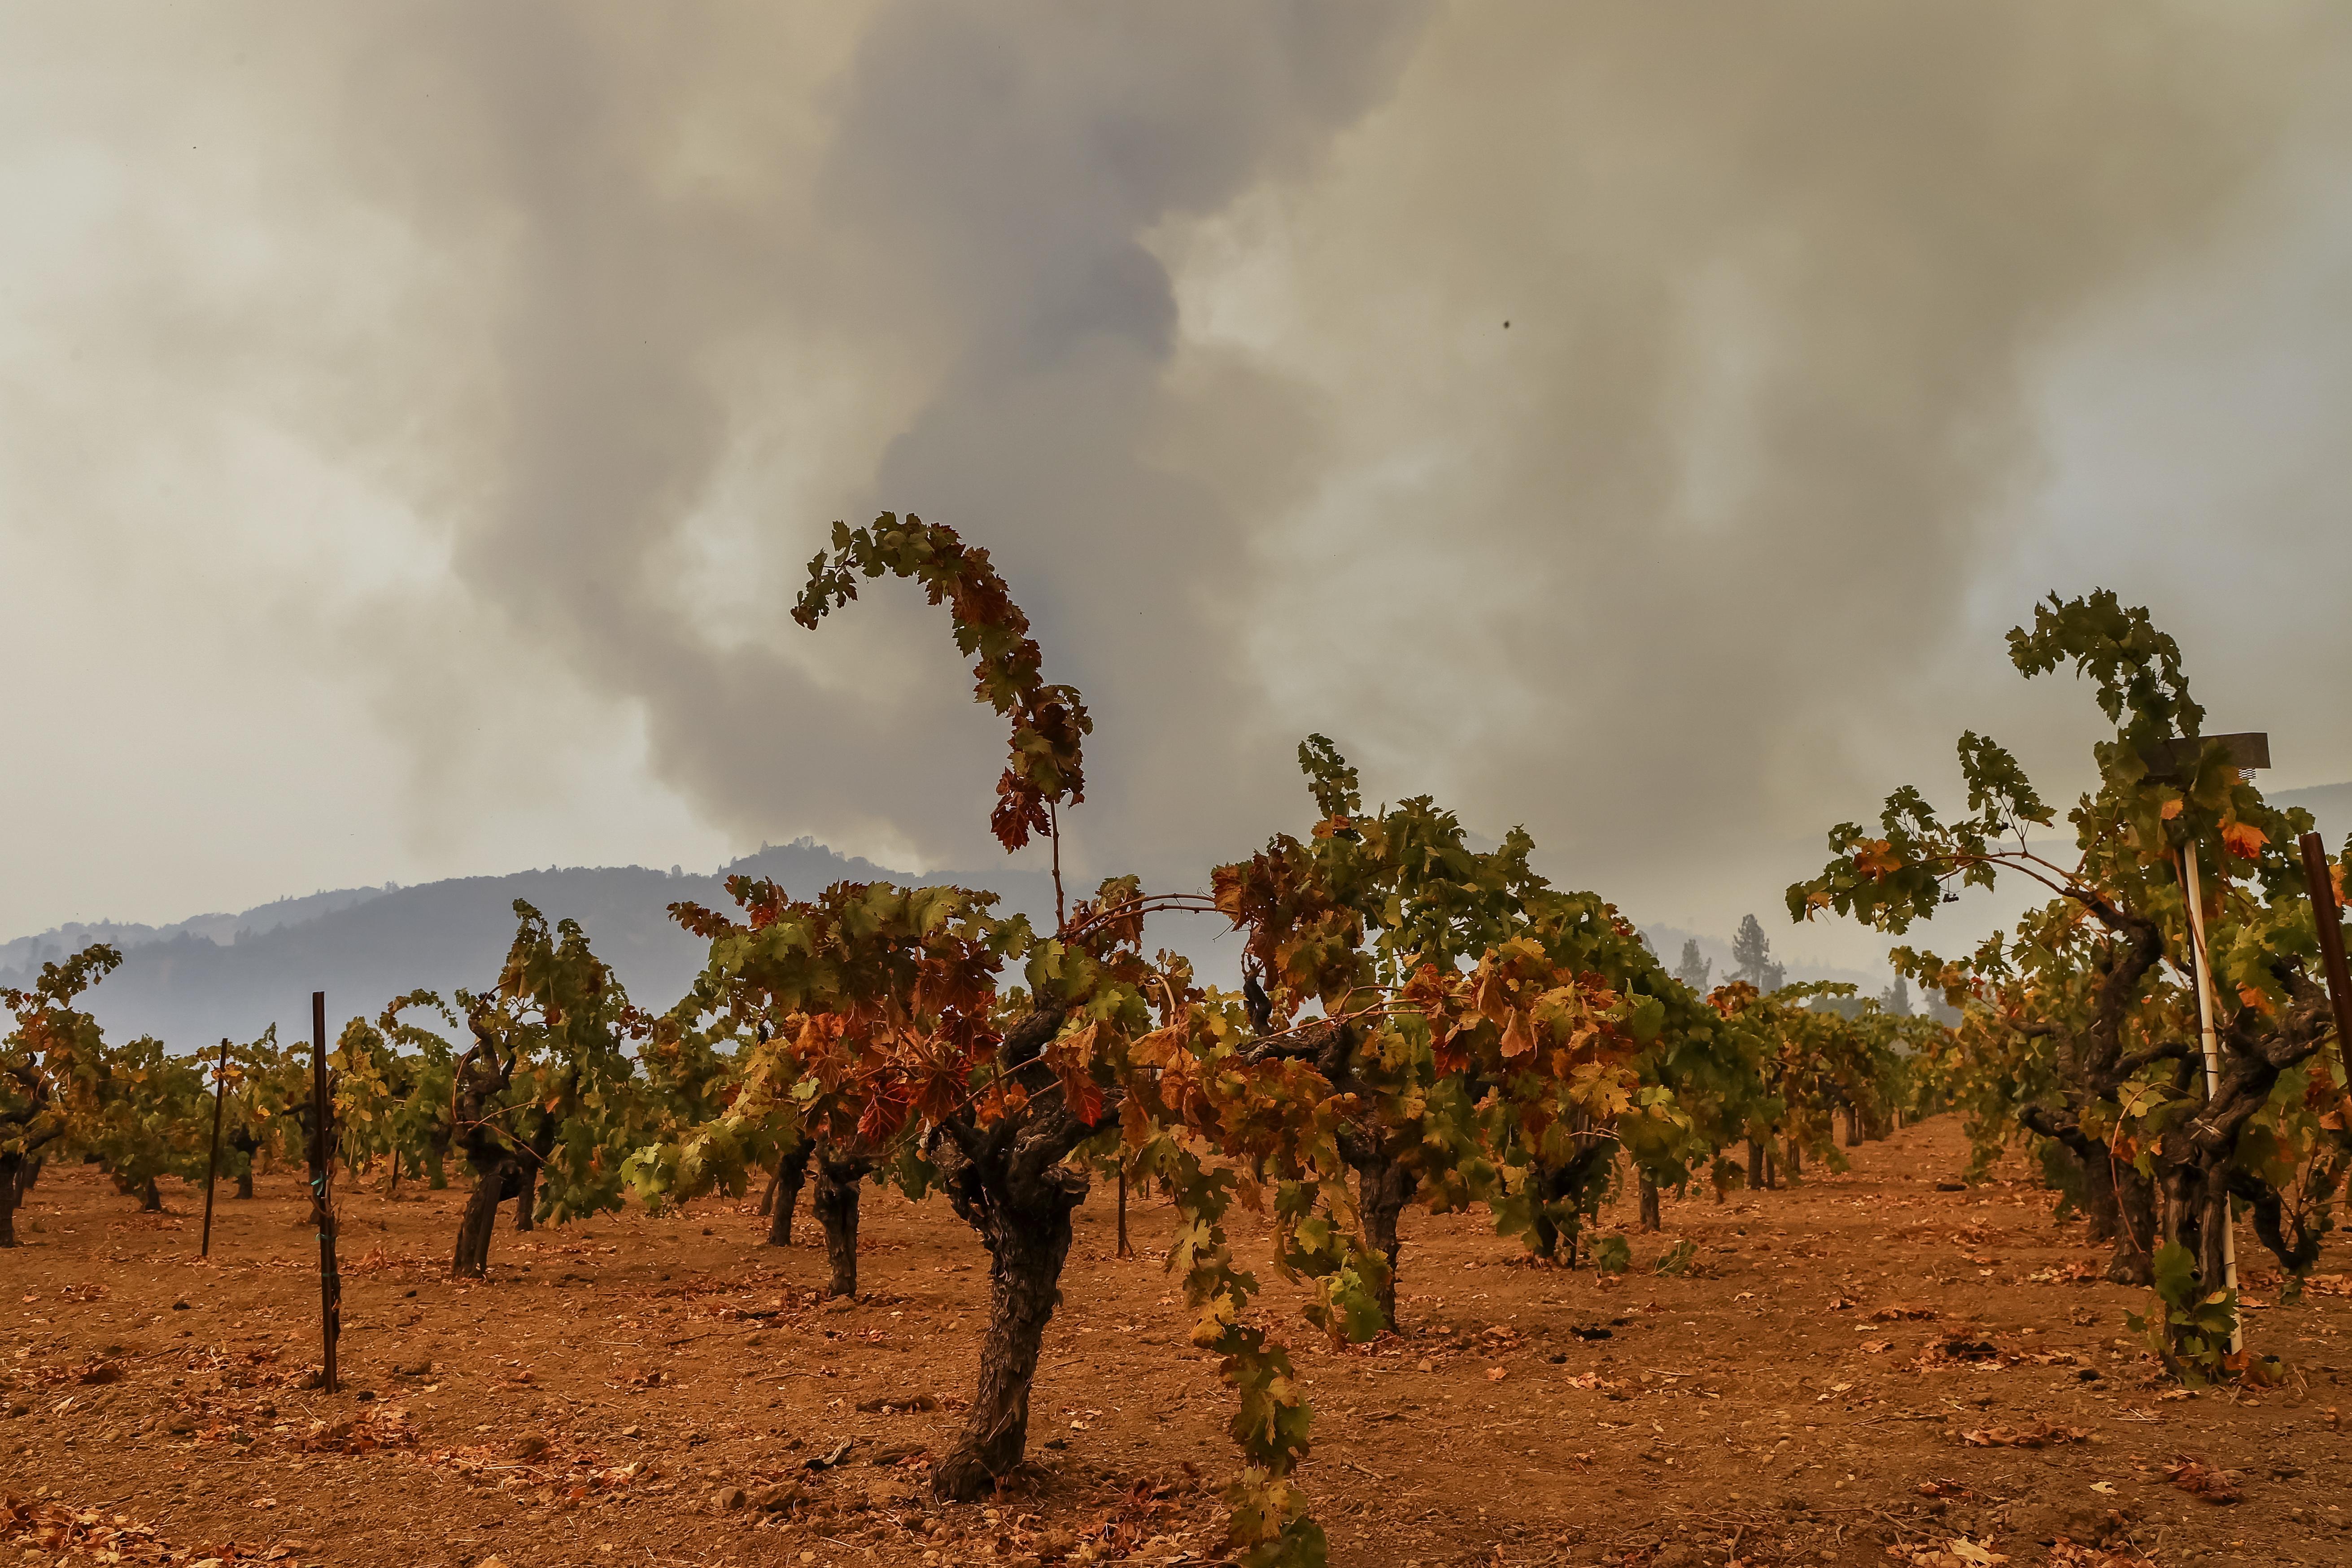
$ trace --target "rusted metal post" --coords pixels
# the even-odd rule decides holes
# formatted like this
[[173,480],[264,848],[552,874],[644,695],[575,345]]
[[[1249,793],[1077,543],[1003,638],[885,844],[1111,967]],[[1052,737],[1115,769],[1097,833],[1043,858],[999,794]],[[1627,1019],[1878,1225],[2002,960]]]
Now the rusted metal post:
[[332,1101],[326,1055],[325,993],[312,993],[313,1037],[313,1133],[310,1153],[313,1211],[320,1245],[323,1359],[321,1380],[324,1390],[332,1394],[338,1388],[337,1347],[340,1332],[340,1279],[336,1256],[336,1226],[331,1189]]
[[226,1075],[230,1047],[229,1039],[223,1037],[215,1075],[215,1113],[213,1124],[205,1184],[205,1205],[200,1241],[200,1258],[208,1258],[210,1233],[214,1211],[215,1187],[217,1172],[217,1160],[225,1106]]
[[2341,929],[2342,913],[2336,897],[2330,864],[2321,835],[2315,832],[2301,835],[2299,842],[2310,890],[2323,965],[2337,1026],[2339,1059],[2352,1063],[2352,975],[2348,975]]

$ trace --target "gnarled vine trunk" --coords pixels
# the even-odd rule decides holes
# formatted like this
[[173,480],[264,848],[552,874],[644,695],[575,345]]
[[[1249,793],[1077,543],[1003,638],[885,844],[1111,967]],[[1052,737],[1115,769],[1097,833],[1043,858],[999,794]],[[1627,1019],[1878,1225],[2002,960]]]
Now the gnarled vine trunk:
[[1417,1184],[1414,1173],[1390,1157],[1384,1150],[1374,1148],[1356,1165],[1360,1184],[1360,1205],[1369,1244],[1382,1255],[1389,1268],[1378,1291],[1378,1303],[1383,1324],[1393,1332],[1400,1328],[1397,1313],[1397,1279],[1401,1251],[1398,1222]]
[[2038,1107],[2026,1107],[2020,1119],[2022,1125],[2062,1144],[2078,1169],[2093,1239],[2111,1244],[2105,1277],[2110,1282],[2145,1287],[2153,1282],[2153,1250],[2158,1242],[2154,1184],[2133,1166],[2115,1160],[2105,1142],[2084,1136],[2074,1122],[2059,1120]]
[[2118,1205],[2113,1172],[2105,1159],[2084,1156],[2068,1148],[2064,1152],[2076,1172],[2074,1184],[2080,1194],[2080,1206],[2086,1224],[2086,1239],[2096,1244],[2113,1244],[2119,1227]]
[[1646,1173],[1638,1176],[1638,1225],[1643,1231],[1654,1233],[1662,1229],[1661,1196],[1658,1185]]
[[[1030,1397],[1044,1334],[1059,1300],[1059,1281],[1073,1238],[1072,1214],[1087,1192],[1087,1178],[1065,1162],[1079,1145],[1117,1121],[1119,1097],[1108,1093],[1093,1121],[1081,1120],[1056,1092],[1034,1093],[1025,1108],[982,1129],[962,1115],[936,1127],[930,1150],[952,1207],[978,1234],[990,1254],[990,1314],[975,1394],[953,1446],[933,1472],[933,1490],[944,1500],[972,1501],[988,1495],[1024,1458]],[[1008,1074],[1028,1068],[1057,1030],[1064,1014],[1049,1010],[1033,1014],[1008,1031],[999,1050],[999,1063]]]
[[1015,1208],[992,1209],[980,1230],[991,1254],[989,1325],[982,1346],[977,1390],[954,1446],[934,1473],[934,1489],[942,1498],[973,1501],[992,1492],[997,1479],[1016,1468],[1024,1457],[1031,1392],[1045,1331],[1059,1301],[1058,1283],[1073,1237],[1071,1213],[1085,1195],[1086,1183],[1076,1173],[1059,1172],[1062,1181],[1049,1182],[1032,1202]]
[[453,1257],[452,1274],[461,1277],[484,1278],[499,1207],[516,1179],[512,1154],[494,1140],[484,1136],[470,1142],[467,1156],[475,1174],[475,1183],[462,1214]]
[[503,1195],[516,1200],[513,1228],[520,1234],[533,1230],[537,1179],[537,1163],[524,1157],[510,1163]]
[[254,1196],[254,1182],[256,1163],[258,1155],[259,1143],[249,1130],[242,1129],[229,1140],[231,1147],[242,1156],[236,1174],[236,1198],[249,1199]]
[[1565,1224],[1538,1210],[1531,1226],[1536,1253],[1548,1260],[1558,1260],[1561,1243],[1566,1242],[1566,1265],[1572,1268],[1578,1261],[1583,1217],[1589,1203],[1597,1206],[1599,1186],[1606,1178],[1616,1152],[1615,1142],[1581,1131],[1574,1137],[1570,1156],[1560,1165],[1535,1164],[1528,1175],[1529,1196],[1541,1205],[1570,1204]]
[[38,1174],[40,1157],[22,1152],[0,1155],[0,1247],[13,1247],[18,1245],[15,1223],[16,1212]]
[[463,1212],[453,1254],[453,1276],[479,1279],[485,1276],[499,1204],[520,1185],[516,1163],[522,1157],[496,1130],[484,1112],[492,1100],[510,1083],[516,1059],[499,1059],[496,1042],[478,1019],[471,1019],[478,1042],[457,1065],[453,1108],[456,1137],[474,1174],[475,1184]]
[[769,1192],[769,1245],[782,1247],[791,1246],[793,1216],[809,1169],[814,1145],[803,1139],[780,1158]]
[[876,1164],[869,1156],[844,1152],[829,1145],[817,1149],[811,1206],[824,1231],[830,1273],[828,1295],[853,1299],[857,1293],[857,1234],[861,1184]]
[[514,1163],[515,1177],[514,1194],[518,1200],[514,1228],[520,1233],[535,1229],[536,1195],[541,1173],[552,1151],[559,1128],[559,1119],[555,1114],[541,1111],[537,1128],[530,1140],[527,1154]]

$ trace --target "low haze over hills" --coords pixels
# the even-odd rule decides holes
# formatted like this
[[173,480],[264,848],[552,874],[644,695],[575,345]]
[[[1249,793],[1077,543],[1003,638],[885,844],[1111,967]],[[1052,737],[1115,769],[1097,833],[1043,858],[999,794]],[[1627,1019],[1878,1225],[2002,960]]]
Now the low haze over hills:
[[[761,850],[707,875],[640,867],[556,868],[416,885],[340,889],[281,900],[238,913],[212,913],[162,926],[105,921],[70,924],[0,944],[0,985],[24,985],[47,963],[95,942],[111,942],[125,952],[125,963],[90,994],[86,1004],[112,1039],[153,1034],[179,1052],[199,1049],[226,1036],[247,1040],[276,1022],[283,1038],[307,1037],[310,991],[327,991],[331,1020],[373,1013],[392,997],[420,987],[443,993],[492,985],[514,930],[513,901],[526,900],[552,920],[576,919],[639,1005],[663,1007],[683,993],[702,963],[705,948],[668,918],[668,905],[685,900],[731,910],[724,882],[735,874],[773,878],[795,897],[809,897],[836,880],[958,883],[998,891],[1001,913],[1024,912],[1041,931],[1053,925],[1052,882],[1044,873],[1010,868],[913,875],[845,856],[808,838]],[[1155,917],[1149,940],[1187,952],[1206,984],[1238,984],[1240,951],[1220,918]],[[1671,968],[1693,935],[1719,974],[1731,966],[1726,940],[1654,924],[1643,933]],[[1888,976],[1791,963],[1790,979],[1846,981],[1874,994]]]
[[2347,834],[2352,834],[2352,782],[2330,785],[2267,794],[2269,803],[2283,809],[2298,806],[2314,814],[2319,830],[2332,847],[2339,847]]
[[[98,941],[122,948],[126,963],[90,994],[88,1005],[111,1038],[153,1034],[178,1050],[194,1050],[226,1037],[249,1039],[273,1022],[290,1038],[308,1031],[310,992],[325,989],[332,1019],[377,1011],[390,997],[421,987],[443,993],[492,984],[514,929],[512,902],[525,899],[551,919],[576,919],[640,1005],[665,1006],[683,992],[699,968],[705,948],[669,920],[667,906],[681,900],[732,909],[723,883],[732,874],[775,878],[794,897],[808,897],[836,880],[960,883],[999,891],[1002,912],[1025,912],[1041,931],[1052,926],[1052,886],[1045,874],[1009,868],[917,876],[847,857],[807,838],[761,850],[708,875],[636,867],[548,868],[415,885],[325,890],[233,913],[209,913],[163,926],[113,922],[74,923],[0,944],[0,985],[23,985],[47,963]],[[1238,950],[1214,918],[1155,920],[1150,940],[1188,952],[1206,983],[1238,984]],[[2352,783],[2274,793],[2273,804],[2311,810],[2332,845],[2352,831]],[[1673,926],[1648,924],[1643,934],[1671,969],[1693,938],[1717,976],[1731,968],[1727,941]],[[1789,979],[1843,981],[1875,994],[1886,974],[1790,963]],[[1768,931],[1782,931],[1775,910],[1765,910]]]
[[486,989],[494,983],[514,931],[513,901],[527,900],[551,919],[576,919],[638,1003],[658,1007],[677,999],[699,969],[706,948],[668,919],[667,905],[684,900],[732,910],[724,879],[736,874],[773,878],[795,897],[806,897],[838,880],[981,884],[1003,894],[1002,912],[1024,912],[1044,928],[1052,924],[1051,881],[1042,874],[1000,868],[985,878],[953,871],[921,877],[890,870],[803,840],[763,849],[708,875],[638,867],[551,868],[397,888],[344,889],[159,927],[104,924],[66,927],[0,946],[0,984],[22,984],[46,962],[95,941],[113,941],[125,951],[125,963],[90,994],[87,1005],[111,1038],[153,1034],[179,1050],[196,1049],[225,1036],[248,1039],[275,1021],[283,1038],[308,1036],[310,993],[323,988],[333,1020],[378,1010],[389,998],[413,989]]

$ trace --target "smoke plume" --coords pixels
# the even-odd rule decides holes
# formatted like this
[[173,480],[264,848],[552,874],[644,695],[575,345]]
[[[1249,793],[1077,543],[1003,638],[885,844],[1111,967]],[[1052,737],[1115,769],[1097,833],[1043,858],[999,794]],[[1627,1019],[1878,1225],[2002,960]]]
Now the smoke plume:
[[[1387,795],[1435,790],[1490,830],[1525,821],[1561,877],[1726,931],[1801,868],[1804,844],[1902,779],[1938,777],[1958,728],[1996,728],[2054,759],[2080,752],[2080,699],[2017,689],[1996,639],[2032,591],[2052,537],[2115,539],[2116,580],[2201,624],[2246,630],[2252,583],[2216,605],[2193,564],[2132,550],[2128,518],[2056,516],[2042,500],[2066,470],[2048,399],[2159,312],[2278,254],[2352,254],[2352,227],[2283,195],[2316,171],[2339,219],[2352,30],[2326,6],[1586,4],[1324,0],[1108,6],[1065,0],[894,0],[814,8],[441,2],[353,9],[213,8],[201,22],[93,5],[0,24],[46,138],[5,132],[0,167],[44,220],[20,243],[0,488],[17,513],[89,518],[87,545],[12,544],[100,605],[121,595],[125,550],[184,563],[106,636],[167,637],[191,595],[252,612],[226,668],[297,667],[357,698],[391,750],[413,841],[496,859],[491,800],[572,812],[589,777],[643,772],[730,845],[808,833],[878,858],[980,865],[1001,737],[969,697],[942,616],[887,584],[811,636],[784,613],[832,520],[913,510],[990,547],[1037,625],[1051,678],[1079,683],[1097,717],[1077,858],[1181,884],[1305,813],[1290,753],[1307,730],[1330,732]],[[2294,536],[2340,575],[2352,545],[2297,520]],[[597,858],[639,858],[619,806]],[[2329,375],[2308,396],[2352,409],[2352,375]]]

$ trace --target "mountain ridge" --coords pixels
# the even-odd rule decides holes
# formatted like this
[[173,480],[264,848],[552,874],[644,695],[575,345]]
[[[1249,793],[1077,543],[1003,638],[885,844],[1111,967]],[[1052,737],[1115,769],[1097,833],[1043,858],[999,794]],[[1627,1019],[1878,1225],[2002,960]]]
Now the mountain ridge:
[[[310,992],[325,990],[331,1020],[375,1014],[392,998],[420,988],[441,993],[493,986],[514,930],[513,901],[523,899],[552,921],[574,919],[640,1005],[665,1007],[698,974],[708,949],[668,918],[668,906],[683,900],[731,910],[724,881],[734,874],[773,878],[793,897],[807,899],[837,881],[971,886],[997,892],[1000,914],[1024,913],[1041,931],[1053,926],[1054,892],[1048,874],[1013,868],[911,874],[845,855],[806,837],[742,857],[709,874],[634,866],[530,869],[415,884],[332,889],[156,926],[115,921],[73,922],[0,944],[0,985],[28,985],[40,966],[100,940],[122,948],[125,962],[83,1002],[111,1039],[153,1035],[180,1054],[205,1049],[224,1037],[248,1040],[274,1023],[284,1039],[308,1037]],[[1205,984],[1239,985],[1239,949],[1219,916],[1154,916],[1150,942],[1187,953]],[[1847,981],[1875,995],[1890,976],[1790,962],[1790,979]],[[1667,924],[1639,927],[1670,969],[1695,933]],[[1720,976],[1730,968],[1727,941],[1696,935]]]
[[225,942],[211,933],[243,916],[210,915],[160,927],[76,923],[8,943],[0,952],[18,961],[0,965],[0,985],[26,985],[43,963],[93,941],[116,940],[125,962],[83,1001],[111,1039],[153,1035],[179,1053],[203,1049],[224,1037],[248,1040],[274,1023],[284,1038],[308,1036],[311,991],[325,990],[331,1019],[376,1013],[392,998],[413,990],[486,989],[494,984],[514,931],[513,902],[524,899],[552,921],[573,919],[640,1005],[662,1007],[685,992],[701,968],[708,948],[668,918],[668,905],[683,900],[732,910],[724,881],[736,874],[773,878],[793,897],[807,898],[837,881],[891,881],[905,885],[975,884],[1000,894],[999,913],[1024,913],[1043,929],[1052,924],[1053,897],[1049,876],[1004,867],[983,878],[966,872],[905,874],[803,839],[764,848],[706,875],[640,867],[554,868],[373,889],[344,889],[257,907],[260,911],[307,901],[319,906],[310,916],[258,929],[237,925]]

